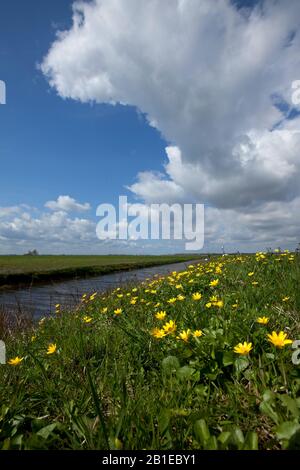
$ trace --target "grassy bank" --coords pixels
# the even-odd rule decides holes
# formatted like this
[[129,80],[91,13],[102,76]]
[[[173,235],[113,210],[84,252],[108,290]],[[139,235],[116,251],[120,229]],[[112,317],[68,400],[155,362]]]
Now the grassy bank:
[[208,264],[191,267],[186,271],[134,287],[118,289],[107,295],[84,297],[76,312],[62,312],[58,306],[56,317],[42,320],[36,328],[16,337],[6,337],[8,364],[0,366],[0,447],[4,449],[202,449],[268,449],[299,448],[300,419],[300,366],[293,364],[291,341],[300,338],[300,270],[299,257],[284,253],[280,254],[222,258]]
[[28,284],[66,279],[99,275],[105,274],[113,272],[158,265],[195,259],[195,254],[191,255],[177,254],[179,255],[145,256],[123,255],[99,256],[0,256],[0,288],[4,286],[11,286],[19,284]]

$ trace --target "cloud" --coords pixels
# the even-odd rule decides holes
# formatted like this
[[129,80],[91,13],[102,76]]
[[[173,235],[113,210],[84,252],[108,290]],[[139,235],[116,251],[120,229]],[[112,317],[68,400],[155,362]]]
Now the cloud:
[[90,210],[91,207],[89,203],[85,203],[83,204],[76,202],[76,200],[71,197],[67,195],[64,196],[62,195],[58,197],[56,201],[49,201],[45,203],[45,207],[51,210],[55,211],[76,212],[81,212]]
[[264,235],[273,240],[275,235],[272,230],[288,239],[295,236],[287,225],[282,231],[281,223],[286,217],[280,211],[290,214],[288,221],[297,231],[299,225],[293,220],[300,196],[299,117],[287,120],[287,115],[293,115],[292,82],[299,78],[300,62],[300,1],[290,0],[286,9],[286,0],[264,0],[251,9],[241,9],[228,0],[146,0],[96,0],[92,2],[76,2],[73,6],[73,26],[67,31],[59,32],[42,63],[41,69],[59,96],[84,102],[117,103],[135,106],[146,115],[150,124],[159,130],[168,143],[165,174],[140,171],[135,182],[129,186],[135,196],[145,202],[183,202],[196,201],[208,204],[228,226],[224,231],[233,240],[245,238],[235,221],[248,233],[264,242]]

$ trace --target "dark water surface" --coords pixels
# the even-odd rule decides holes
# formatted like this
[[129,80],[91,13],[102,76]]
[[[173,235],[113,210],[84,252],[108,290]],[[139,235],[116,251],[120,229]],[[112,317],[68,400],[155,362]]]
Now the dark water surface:
[[71,307],[77,304],[84,293],[101,292],[130,283],[134,283],[142,281],[148,278],[152,278],[156,275],[162,275],[167,274],[173,271],[184,271],[189,264],[194,264],[195,261],[183,262],[159,266],[135,269],[133,270],[113,273],[90,278],[72,280],[57,282],[50,284],[18,289],[9,289],[0,293],[0,306],[4,306],[5,309],[18,310],[31,313],[35,319],[54,312],[56,303],[66,307]]

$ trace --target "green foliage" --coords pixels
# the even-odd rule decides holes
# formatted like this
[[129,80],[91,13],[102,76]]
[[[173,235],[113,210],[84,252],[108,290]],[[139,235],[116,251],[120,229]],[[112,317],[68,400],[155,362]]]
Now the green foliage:
[[[186,271],[107,293],[84,297],[78,308],[71,312],[58,311],[57,316],[42,320],[33,330],[11,337],[7,342],[8,360],[14,359],[17,364],[1,366],[0,385],[0,449],[232,449],[245,450],[266,449],[300,449],[300,367],[291,362],[293,350],[290,343],[276,348],[269,340],[267,334],[283,331],[289,339],[300,339],[300,299],[298,291],[300,269],[298,258],[288,254],[221,258],[209,263],[192,267]],[[236,351],[236,346],[245,342],[252,347],[248,352]],[[257,318],[268,317],[268,323],[258,323]],[[55,345],[54,351],[48,355],[50,343]],[[203,294],[195,300],[192,294],[197,292]],[[156,317],[157,312],[165,312],[165,316]],[[218,283],[211,286],[211,281],[217,279]]]

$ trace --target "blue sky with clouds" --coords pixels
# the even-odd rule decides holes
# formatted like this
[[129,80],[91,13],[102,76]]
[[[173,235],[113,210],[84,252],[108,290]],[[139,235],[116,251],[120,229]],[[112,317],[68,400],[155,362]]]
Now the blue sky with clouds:
[[300,79],[299,39],[300,5],[297,0],[291,0],[287,9],[285,0],[218,0],[168,0],[163,3],[157,0],[107,0],[83,1],[72,10],[73,0],[1,2],[0,29],[0,77],[7,85],[7,104],[0,107],[0,253],[22,253],[28,249],[37,248],[42,252],[60,252],[81,253],[182,251],[182,244],[134,243],[105,244],[95,237],[96,207],[101,202],[117,203],[119,194],[128,194],[132,201],[137,200],[142,204],[199,202],[206,205],[205,251],[220,250],[223,244],[230,250],[257,250],[272,246],[295,247],[300,237],[299,215],[300,207],[299,111],[291,102],[293,80]]
[[105,104],[83,104],[68,100],[62,100],[54,90],[50,90],[48,82],[37,66],[46,54],[58,28],[62,30],[71,26],[71,0],[55,0],[49,1],[29,0],[18,2],[17,11],[15,2],[2,2],[0,21],[0,78],[6,82],[7,90],[7,105],[0,108],[1,130],[1,142],[0,205],[5,206],[23,203],[40,207],[48,200],[55,199],[61,194],[69,194],[79,200],[89,201],[94,208],[101,202],[115,201],[120,192],[127,193],[124,186],[134,181],[136,175],[141,168],[161,170],[165,144],[158,131],[148,125],[143,115],[134,108],[119,105],[113,106]]

